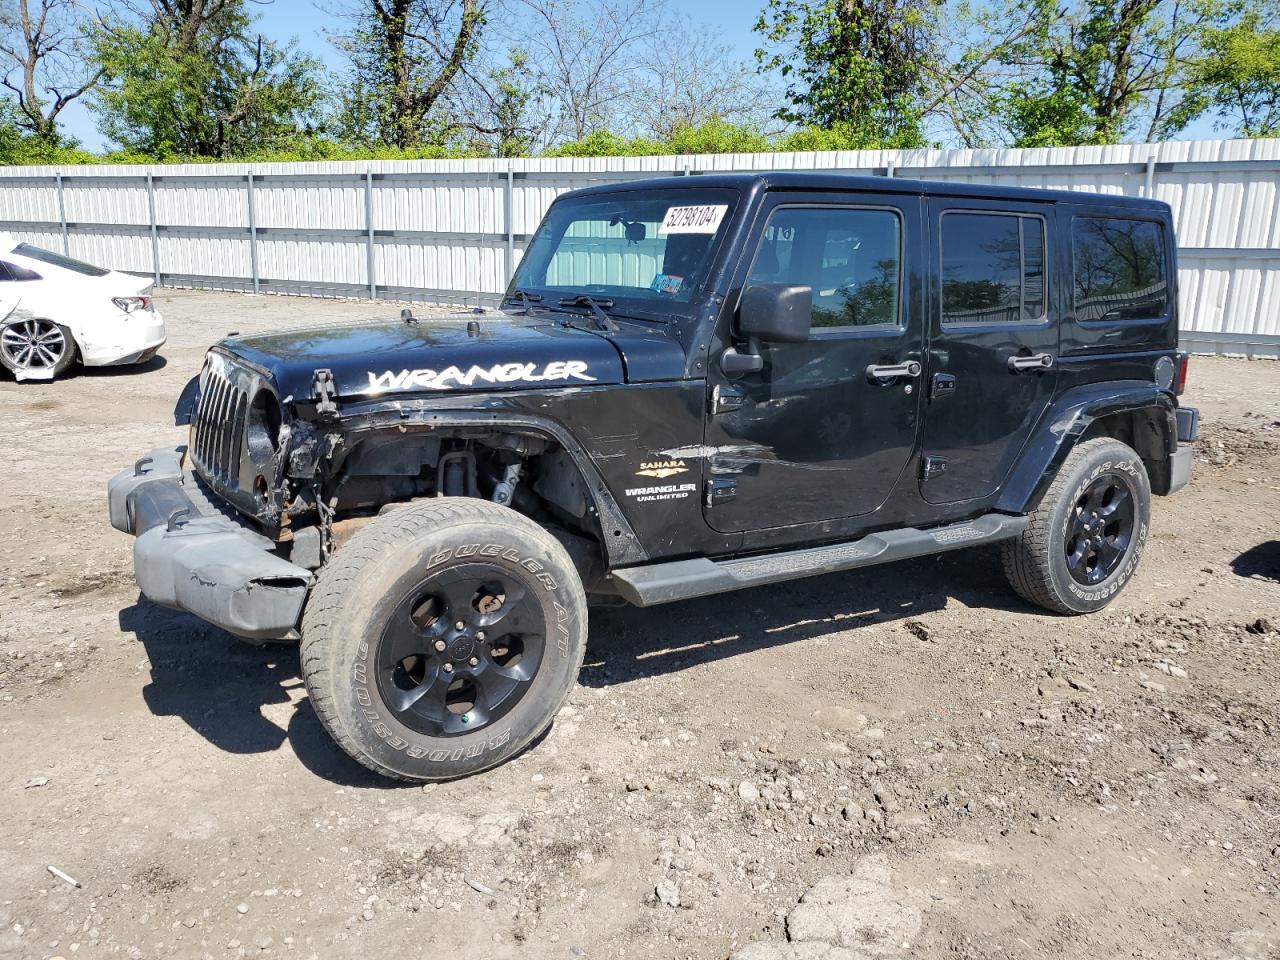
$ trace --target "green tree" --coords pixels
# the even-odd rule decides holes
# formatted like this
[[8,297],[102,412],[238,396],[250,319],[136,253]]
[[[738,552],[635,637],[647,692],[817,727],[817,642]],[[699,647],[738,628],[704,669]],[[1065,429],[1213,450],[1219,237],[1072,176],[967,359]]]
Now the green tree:
[[997,108],[991,94],[1008,59],[1039,28],[1040,0],[1013,4],[995,14],[988,3],[948,0],[769,0],[755,27],[766,43],[756,53],[759,69],[779,72],[786,83],[786,104],[777,115],[801,127],[790,142],[797,149],[911,148],[942,141],[974,147],[990,142],[991,117]]
[[841,125],[850,143],[860,147],[911,147],[924,145],[924,104],[931,70],[926,65],[939,59],[938,45],[932,30],[942,8],[939,0],[769,0],[754,27],[766,42],[755,54],[761,69],[778,71],[786,82],[785,105],[777,115],[788,122],[825,128]]
[[475,56],[486,17],[484,0],[353,0],[344,12],[352,27],[333,41],[350,63],[337,130],[340,137],[357,142],[390,145],[402,149],[442,142],[454,129],[454,117],[438,115],[465,65]]
[[764,152],[774,149],[774,142],[754,127],[734,124],[720,119],[713,119],[697,126],[680,125],[668,136],[657,140],[643,135],[628,138],[606,130],[596,131],[582,138],[564,143],[542,155],[554,157],[588,157],[710,154]]
[[467,150],[484,156],[509,157],[527,156],[533,148],[539,129],[538,108],[545,96],[530,67],[528,54],[519,49],[512,49],[505,65],[491,65],[480,73],[464,68],[465,80],[457,96],[458,104],[450,109]]
[[0,6],[0,84],[13,93],[16,107],[9,119],[16,128],[56,146],[64,143],[58,131],[58,116],[67,105],[86,94],[101,78],[102,72],[86,54],[86,18],[73,0],[6,0]]
[[[1060,10],[1053,0],[1039,0],[1039,29],[1003,57],[1006,63],[1016,68],[1014,79],[1005,85],[997,99],[1005,117],[1013,147],[1118,143],[1136,134],[1150,140],[1168,132],[1169,118],[1181,111],[1185,89],[1183,66],[1193,50],[1203,13],[1181,0],[1084,0]],[[1016,9],[1025,9],[1025,0],[1019,0]]]
[[117,19],[105,23],[93,39],[105,81],[92,101],[104,136],[124,147],[158,158],[180,156],[225,158],[243,155],[250,150],[279,147],[307,133],[320,96],[317,62],[296,52],[291,44],[283,47],[253,32],[253,21],[243,0],[151,0],[152,8],[127,20]]
[[67,143],[65,139],[59,136],[51,138],[30,132],[15,102],[8,99],[0,99],[0,165],[10,165],[80,163],[94,162],[97,158],[88,152]]
[[1247,137],[1268,137],[1280,134],[1280,32],[1275,4],[1235,5],[1213,10],[1198,36],[1198,51],[1186,70],[1187,99],[1171,114],[1167,125],[1170,130],[1178,130],[1206,111],[1213,116],[1218,127],[1238,132]]

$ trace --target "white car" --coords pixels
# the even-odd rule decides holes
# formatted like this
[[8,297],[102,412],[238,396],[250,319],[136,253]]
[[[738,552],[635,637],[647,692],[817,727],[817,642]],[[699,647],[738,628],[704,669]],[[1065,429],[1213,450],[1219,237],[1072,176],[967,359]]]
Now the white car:
[[151,359],[166,340],[164,321],[150,297],[152,280],[94,266],[14,239],[6,234],[0,234],[0,363],[19,380],[49,380],[64,372],[78,358],[85,367],[140,363]]

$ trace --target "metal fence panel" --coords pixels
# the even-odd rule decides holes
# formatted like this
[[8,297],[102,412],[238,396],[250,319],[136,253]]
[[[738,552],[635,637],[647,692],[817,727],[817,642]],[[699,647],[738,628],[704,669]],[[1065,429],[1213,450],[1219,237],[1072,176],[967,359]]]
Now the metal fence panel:
[[154,180],[156,215],[158,224],[174,226],[247,227],[246,186],[242,178],[175,178],[159,177]]
[[1181,325],[1184,339],[1198,349],[1280,357],[1280,140],[1213,141],[1066,148],[878,151],[654,157],[425,161],[367,161],[0,168],[0,227],[21,239],[169,284],[304,294],[432,299],[473,303],[497,298],[529,239],[554,197],[577,187],[640,177],[738,171],[817,170],[1155,197],[1172,206],[1180,248]]

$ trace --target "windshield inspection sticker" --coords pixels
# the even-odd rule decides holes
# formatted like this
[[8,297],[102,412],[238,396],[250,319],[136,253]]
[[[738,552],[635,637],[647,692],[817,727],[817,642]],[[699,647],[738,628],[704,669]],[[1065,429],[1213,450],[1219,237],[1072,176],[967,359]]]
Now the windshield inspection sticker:
[[473,365],[465,370],[453,365],[440,371],[428,369],[389,371],[379,374],[369,371],[369,393],[378,393],[390,390],[424,389],[429,390],[447,390],[458,387],[468,388],[480,383],[493,384],[526,383],[567,380],[594,382],[598,379],[588,374],[588,363],[580,361],[553,361],[540,367],[533,363],[516,362],[499,364],[486,368]]
[[683,285],[684,279],[682,276],[659,273],[650,284],[650,289],[656,292],[673,296],[679,293]]
[[659,229],[659,235],[690,234],[715,234],[727,210],[727,204],[713,205],[681,206],[669,208]]

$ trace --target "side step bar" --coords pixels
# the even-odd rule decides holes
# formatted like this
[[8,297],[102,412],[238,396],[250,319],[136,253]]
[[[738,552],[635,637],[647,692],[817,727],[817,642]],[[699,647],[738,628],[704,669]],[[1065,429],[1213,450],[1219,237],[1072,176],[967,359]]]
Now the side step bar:
[[749,586],[766,584],[856,568],[1002,540],[1018,535],[1028,523],[1028,517],[992,513],[961,523],[927,529],[905,528],[868,535],[857,541],[744,558],[714,561],[704,557],[615,570],[611,575],[621,596],[636,606],[650,606],[726,592]]

